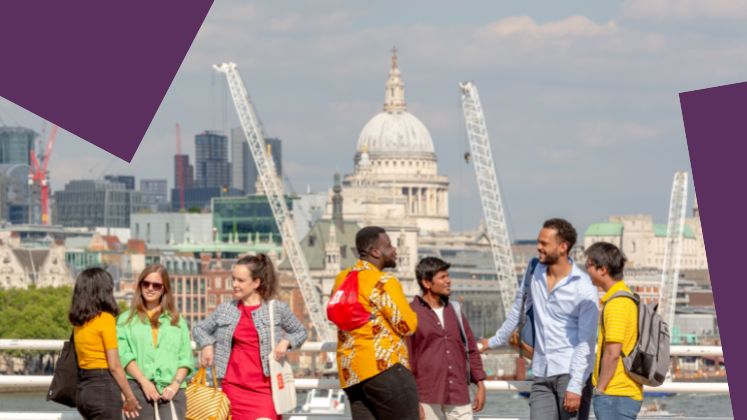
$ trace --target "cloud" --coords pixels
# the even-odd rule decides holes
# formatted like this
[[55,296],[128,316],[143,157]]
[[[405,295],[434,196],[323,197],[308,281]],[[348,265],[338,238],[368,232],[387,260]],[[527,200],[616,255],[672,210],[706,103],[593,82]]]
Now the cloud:
[[634,121],[619,121],[604,119],[601,120],[583,121],[576,124],[576,137],[582,145],[587,147],[604,148],[636,142],[649,141],[655,141],[661,138],[663,130],[657,127]]
[[747,2],[740,0],[626,0],[621,7],[621,13],[623,17],[638,19],[660,21],[675,21],[705,19],[716,19],[739,20],[747,18]]
[[603,25],[598,24],[583,16],[576,15],[561,20],[548,22],[543,24],[538,24],[530,17],[525,15],[523,16],[514,16],[505,18],[490,24],[480,30],[480,33],[485,36],[507,37],[510,36],[526,36],[550,38],[585,37],[595,37],[615,34],[618,30],[616,23],[614,21],[610,21]]

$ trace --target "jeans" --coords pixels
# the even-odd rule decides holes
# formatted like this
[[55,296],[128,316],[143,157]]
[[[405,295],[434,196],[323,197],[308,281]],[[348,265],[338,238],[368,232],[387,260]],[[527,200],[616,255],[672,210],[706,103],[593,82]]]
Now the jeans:
[[388,420],[392,419],[403,420],[419,420],[419,405],[415,378],[409,370],[400,364],[395,365],[373,377],[344,389],[350,403],[352,420]]
[[91,369],[91,370],[79,369],[79,377],[78,394],[76,400],[77,409],[83,418],[87,420],[104,420],[121,419],[123,414],[122,410],[123,406],[120,390],[114,379],[108,369]]
[[638,401],[628,397],[604,395],[595,395],[593,398],[593,407],[595,415],[598,420],[635,420],[642,406],[642,401]]

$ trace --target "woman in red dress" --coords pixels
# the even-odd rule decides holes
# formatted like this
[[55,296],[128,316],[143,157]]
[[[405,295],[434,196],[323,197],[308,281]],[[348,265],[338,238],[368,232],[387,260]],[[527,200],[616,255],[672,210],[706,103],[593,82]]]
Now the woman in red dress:
[[[284,302],[276,301],[274,305],[274,325],[270,326],[269,306],[268,302],[275,294],[277,287],[277,278],[271,260],[263,254],[241,258],[234,267],[232,272],[234,301],[222,303],[210,316],[193,327],[193,336],[201,352],[201,362],[205,367],[215,364],[218,377],[222,379],[222,389],[231,402],[231,416],[235,420],[281,419],[274,409],[269,372],[269,357],[274,357],[278,360],[283,359],[289,347],[299,348],[306,338],[306,330]],[[276,343],[270,343],[270,327],[275,329]]]

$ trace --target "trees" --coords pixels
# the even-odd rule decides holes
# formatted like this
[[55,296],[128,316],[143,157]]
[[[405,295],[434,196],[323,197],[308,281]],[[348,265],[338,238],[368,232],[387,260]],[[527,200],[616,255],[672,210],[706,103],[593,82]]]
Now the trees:
[[28,290],[18,289],[0,290],[0,338],[33,339],[69,339],[72,328],[68,321],[68,313],[72,296],[72,287],[48,288],[36,288],[32,286]]

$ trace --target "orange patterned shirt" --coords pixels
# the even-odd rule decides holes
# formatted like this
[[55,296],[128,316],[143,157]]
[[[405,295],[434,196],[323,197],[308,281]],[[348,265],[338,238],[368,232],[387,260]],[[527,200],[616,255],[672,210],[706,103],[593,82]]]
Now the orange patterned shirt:
[[394,276],[379,270],[370,263],[359,260],[354,266],[343,271],[337,276],[332,293],[341,285],[350,271],[357,269],[359,282],[358,300],[372,315],[372,320],[352,331],[338,330],[337,361],[341,387],[346,388],[376,375],[398,363],[410,368],[408,351],[404,337],[415,333],[417,326],[417,317],[407,301],[400,283]]

